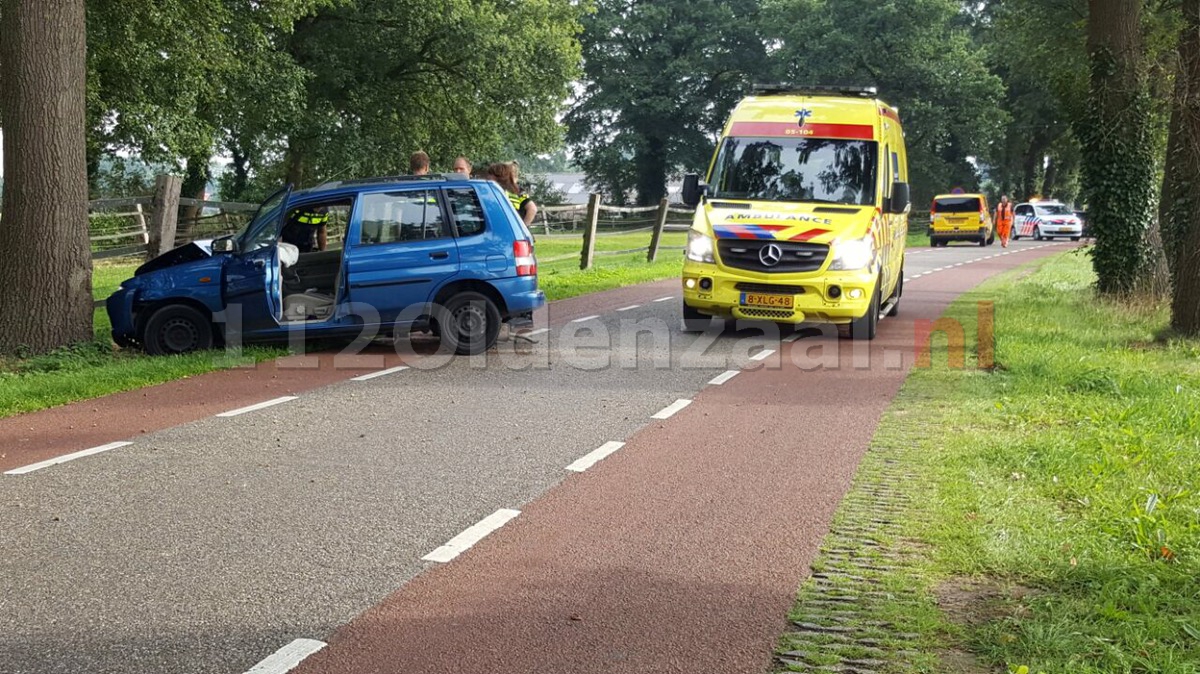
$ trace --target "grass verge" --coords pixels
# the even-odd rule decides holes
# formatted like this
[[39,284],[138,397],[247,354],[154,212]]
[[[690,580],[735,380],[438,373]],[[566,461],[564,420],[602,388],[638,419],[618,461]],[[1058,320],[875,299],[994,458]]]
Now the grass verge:
[[[1039,262],[1032,273],[993,280],[956,302],[947,314],[966,327],[968,355],[976,353],[977,303],[995,301],[996,369],[949,368],[944,338],[934,349],[931,368],[914,369],[883,422],[815,568],[833,568],[835,584],[817,577],[804,584],[792,616],[796,626],[781,642],[779,662],[785,671],[812,671],[813,667],[867,660],[875,671],[1050,672],[1102,673],[1127,672],[1195,673],[1200,667],[1200,437],[1200,343],[1156,343],[1153,337],[1167,322],[1165,313],[1095,300],[1090,262],[1080,253]],[[833,634],[858,649],[844,658],[805,646]],[[862,600],[848,606],[829,601],[838,584]],[[807,629],[836,619],[846,632]],[[845,558],[867,570],[838,571]],[[883,552],[883,563],[862,563]]]

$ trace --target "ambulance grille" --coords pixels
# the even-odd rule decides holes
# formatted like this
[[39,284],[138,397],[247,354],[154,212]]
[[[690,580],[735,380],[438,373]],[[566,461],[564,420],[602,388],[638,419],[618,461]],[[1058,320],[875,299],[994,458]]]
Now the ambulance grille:
[[[829,246],[825,244],[765,240],[723,239],[718,241],[718,250],[722,264],[731,268],[764,273],[798,273],[819,271],[824,265],[829,253]],[[781,259],[777,265],[769,266],[763,264],[760,252],[769,245],[777,245],[782,253]]]

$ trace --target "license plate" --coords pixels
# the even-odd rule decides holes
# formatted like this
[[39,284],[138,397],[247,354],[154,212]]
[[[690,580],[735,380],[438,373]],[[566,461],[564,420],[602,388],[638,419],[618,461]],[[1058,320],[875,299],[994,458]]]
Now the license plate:
[[759,293],[742,293],[740,302],[741,306],[747,306],[771,308],[784,309],[794,309],[794,296],[788,295],[763,294]]

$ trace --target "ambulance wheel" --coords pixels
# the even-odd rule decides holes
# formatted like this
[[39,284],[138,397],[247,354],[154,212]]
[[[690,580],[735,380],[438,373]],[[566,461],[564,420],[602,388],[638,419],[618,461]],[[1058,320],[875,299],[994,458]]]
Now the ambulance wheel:
[[[706,331],[713,323],[713,321],[722,321],[720,319],[704,314],[684,303],[682,305],[682,328],[684,332],[693,333],[698,333]],[[724,325],[723,320],[720,326],[723,331]]]
[[436,321],[442,345],[458,355],[476,355],[484,353],[493,347],[498,339],[502,321],[498,308],[489,298],[477,292],[465,291],[453,295],[438,312]]
[[174,355],[209,349],[213,346],[213,328],[208,316],[193,307],[180,304],[172,304],[158,309],[145,321],[140,339],[146,352],[151,355]]
[[853,341],[868,341],[876,339],[881,305],[881,290],[878,283],[866,314],[860,318],[853,320],[846,328],[844,335]]
[[894,317],[898,315],[900,302],[903,294],[904,276],[904,272],[902,267],[897,283],[896,287],[889,301],[895,300],[894,302],[885,315],[889,317]]

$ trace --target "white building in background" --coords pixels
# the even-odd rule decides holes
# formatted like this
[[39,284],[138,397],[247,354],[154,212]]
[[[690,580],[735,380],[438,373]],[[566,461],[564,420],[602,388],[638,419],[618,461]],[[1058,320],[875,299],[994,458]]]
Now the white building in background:
[[[545,179],[557,190],[563,193],[568,204],[587,204],[590,190],[586,182],[586,175],[582,173],[552,173],[536,174]],[[679,203],[682,186],[682,181],[668,181],[668,197],[672,203]]]

